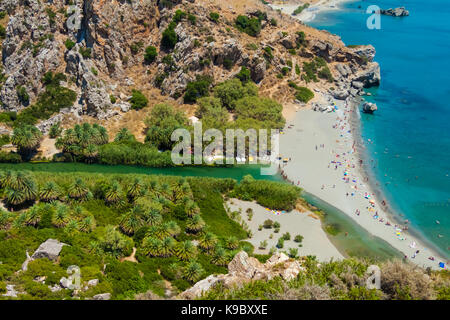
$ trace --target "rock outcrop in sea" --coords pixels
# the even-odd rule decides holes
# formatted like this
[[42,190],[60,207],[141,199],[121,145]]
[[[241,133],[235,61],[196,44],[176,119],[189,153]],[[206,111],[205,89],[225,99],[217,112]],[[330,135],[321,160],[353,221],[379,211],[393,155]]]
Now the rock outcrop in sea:
[[406,7],[397,7],[399,8],[391,9],[393,8],[385,9],[386,10],[382,9],[380,10],[380,14],[385,15],[396,17],[410,16],[409,15],[409,11],[404,8]]

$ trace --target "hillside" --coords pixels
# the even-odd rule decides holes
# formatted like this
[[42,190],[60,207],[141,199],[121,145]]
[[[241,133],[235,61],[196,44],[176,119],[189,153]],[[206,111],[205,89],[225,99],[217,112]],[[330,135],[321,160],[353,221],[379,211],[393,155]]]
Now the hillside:
[[[139,90],[148,98],[150,107],[159,102],[169,102],[190,116],[196,109],[195,103],[184,104],[183,98],[187,85],[201,75],[211,76],[215,84],[234,77],[243,66],[250,70],[251,79],[257,83],[263,96],[271,97],[281,103],[293,102],[296,89],[289,86],[289,80],[312,89],[331,90],[341,98],[350,94],[352,79],[358,80],[351,93],[357,95],[362,86],[371,86],[379,81],[378,64],[371,62],[375,53],[372,47],[346,48],[338,37],[303,25],[293,18],[272,10],[257,0],[243,2],[233,1],[123,1],[108,1],[96,0],[74,1],[76,5],[69,7],[64,0],[48,1],[29,0],[25,1],[2,1],[0,10],[6,14],[3,23],[6,27],[2,47],[3,75],[0,96],[3,111],[18,112],[24,122],[36,125],[47,134],[52,124],[61,121],[65,127],[84,121],[93,122],[99,121],[114,133],[125,126],[142,139],[144,127],[141,120],[149,109],[133,110],[129,100],[133,90]],[[49,107],[43,106],[50,93],[42,79],[48,71],[62,75],[60,85],[76,93],[75,99],[66,91],[50,94],[58,102]],[[315,67],[312,63],[317,56],[326,60]],[[245,16],[239,27],[236,23],[238,16]],[[150,53],[145,60],[146,50],[155,50],[154,57]],[[242,25],[249,22],[255,24],[246,30]],[[76,28],[78,20],[80,28]]]

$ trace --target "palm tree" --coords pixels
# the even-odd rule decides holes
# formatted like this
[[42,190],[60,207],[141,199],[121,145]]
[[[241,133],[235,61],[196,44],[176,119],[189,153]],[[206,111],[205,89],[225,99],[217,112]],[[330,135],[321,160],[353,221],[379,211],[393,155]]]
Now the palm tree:
[[147,237],[143,239],[142,246],[143,249],[146,254],[154,257],[158,257],[161,256],[162,252],[162,241],[158,239],[150,237]]
[[39,195],[40,200],[45,202],[49,202],[53,201],[58,200],[58,199],[60,195],[60,191],[58,186],[55,182],[51,181],[46,183],[46,184],[42,189]]
[[188,240],[187,240],[178,244],[178,245],[175,250],[176,250],[176,254],[179,259],[184,260],[189,260],[195,257],[197,253],[197,249],[196,248],[192,242]]
[[77,221],[75,220],[70,220],[66,225],[64,228],[64,231],[69,234],[73,234],[78,231],[79,227],[79,225]]
[[68,223],[70,219],[69,214],[69,208],[65,205],[61,203],[57,203],[56,206],[56,210],[52,217],[52,223],[55,227],[60,228],[64,227]]
[[14,171],[8,170],[4,172],[2,171],[0,175],[0,186],[3,188],[8,188],[12,187],[12,182],[15,177],[16,172]]
[[25,126],[16,127],[13,132],[13,135],[11,139],[12,144],[16,146],[18,152],[24,160],[28,160],[30,157],[36,150],[39,146],[40,142],[42,138],[42,134],[40,130],[33,126],[29,125],[23,125]]
[[161,256],[164,257],[168,257],[172,255],[175,247],[175,241],[174,239],[170,237],[167,237],[163,239],[161,243]]
[[135,178],[131,185],[128,188],[127,193],[127,197],[131,200],[129,201],[133,201],[138,197],[143,196],[145,189],[144,185],[141,178]]
[[79,222],[78,227],[79,231],[87,233],[91,232],[95,227],[95,218],[94,220],[93,216],[87,216],[87,217],[83,219]]
[[129,212],[123,215],[122,215],[121,219],[120,224],[121,229],[127,234],[130,235],[134,234],[136,231],[144,225],[143,216],[144,212],[142,207],[140,206],[134,206]]
[[38,206],[33,206],[28,210],[26,220],[26,224],[30,226],[35,226],[40,222],[41,218],[41,213],[40,208],[36,207]]
[[6,199],[5,197],[6,202],[9,206],[14,207],[24,203],[27,200],[25,194],[22,190],[18,190],[7,188],[5,194],[6,192]]
[[114,181],[110,187],[108,189],[105,195],[105,201],[109,204],[115,204],[119,203],[122,199],[122,189],[120,185],[117,181]]
[[117,134],[114,140],[116,142],[132,142],[136,141],[135,136],[126,128],[122,128]]
[[199,214],[197,214],[192,217],[193,218],[188,219],[186,224],[186,228],[188,232],[197,233],[203,229],[205,225],[205,223]]
[[213,257],[211,261],[213,263],[219,266],[226,266],[228,262],[228,260],[226,252],[222,247],[218,246],[216,246]]
[[186,209],[185,209],[188,216],[191,217],[196,216],[194,215],[200,214],[200,209],[197,204],[193,201],[192,200],[188,200],[185,206]]
[[175,237],[179,235],[181,231],[180,227],[178,225],[175,221],[169,221],[166,225],[169,232],[170,236]]
[[160,225],[163,219],[161,215],[158,210],[154,209],[150,209],[145,216],[146,220],[147,223],[151,226],[155,226]]
[[90,198],[92,194],[91,193],[89,189],[85,184],[82,179],[78,178],[77,178],[73,184],[69,187],[68,194],[69,197],[76,200],[86,200]]
[[184,278],[193,283],[199,280],[204,272],[202,265],[195,261],[191,261],[186,267],[184,271]]
[[154,228],[154,233],[155,237],[160,238],[158,239],[163,239],[167,237],[171,236],[168,224],[166,223],[158,225]]
[[226,239],[226,248],[231,249],[229,250],[234,250],[238,248],[239,244],[239,242],[237,238],[233,236],[230,236],[230,237]]
[[27,214],[26,212],[23,212],[17,216],[14,220],[13,223],[13,227],[16,228],[20,228],[26,224]]
[[88,144],[85,149],[83,153],[83,154],[86,158],[86,162],[89,163],[93,163],[96,158],[97,158],[99,152],[97,146],[93,144]]
[[214,248],[218,241],[217,236],[210,232],[208,232],[200,239],[199,243],[199,247],[209,252],[210,250]]

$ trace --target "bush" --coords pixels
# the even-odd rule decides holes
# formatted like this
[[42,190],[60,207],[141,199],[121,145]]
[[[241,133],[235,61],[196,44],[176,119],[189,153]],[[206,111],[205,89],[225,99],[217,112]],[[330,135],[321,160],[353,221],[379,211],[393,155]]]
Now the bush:
[[215,12],[211,12],[209,16],[211,21],[215,22],[216,23],[217,23],[220,17],[219,13]]
[[305,87],[299,87],[295,95],[295,98],[300,101],[306,103],[312,99],[314,98],[314,94],[312,91]]
[[237,78],[244,84],[248,83],[251,79],[251,73],[249,69],[244,66],[242,66],[240,72],[236,75],[236,79]]
[[69,38],[65,41],[65,45],[67,49],[68,51],[69,49],[69,51],[75,47],[76,43],[70,39]]
[[30,101],[30,97],[28,93],[27,92],[26,88],[22,86],[18,86],[16,90],[17,94],[17,96],[20,102],[25,105],[28,105]]
[[133,89],[132,92],[132,96],[130,100],[131,106],[132,109],[139,110],[145,107],[147,107],[149,101],[143,93],[137,90]]
[[235,23],[237,29],[248,34],[249,35],[254,37],[258,36],[261,30],[261,21],[257,18],[250,18],[246,16],[240,15],[236,18]]
[[178,41],[178,37],[174,29],[175,27],[175,25],[173,24],[169,24],[169,27],[167,28],[163,31],[161,43],[164,48],[169,49],[173,49]]
[[300,243],[303,241],[304,237],[300,235],[296,235],[298,236],[295,236],[294,240],[295,242]]
[[264,221],[263,226],[266,229],[271,229],[273,226],[273,221],[269,219],[268,219]]
[[209,87],[211,86],[212,82],[212,78],[208,76],[204,76],[201,75],[197,76],[196,80],[188,83],[186,89],[184,100],[185,103],[193,103],[197,101],[197,99],[208,95],[209,91]]
[[150,63],[154,62],[158,54],[157,51],[156,47],[152,46],[148,46],[145,51],[144,58],[145,62],[150,64]]

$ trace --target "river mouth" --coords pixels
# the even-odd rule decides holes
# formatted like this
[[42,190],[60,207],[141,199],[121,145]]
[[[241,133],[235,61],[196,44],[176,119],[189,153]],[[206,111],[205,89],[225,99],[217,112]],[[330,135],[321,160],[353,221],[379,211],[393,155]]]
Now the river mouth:
[[[230,178],[240,181],[245,175],[251,175],[256,179],[280,182],[284,182],[283,178],[279,174],[271,176],[265,175],[261,175],[261,166],[257,165],[243,165],[228,167],[209,167],[205,166],[191,167],[157,168],[121,165],[109,165],[74,163],[32,163],[10,164],[0,163],[0,170],[27,170],[33,172],[64,173],[85,172],[83,173],[128,174],[163,175],[172,176],[195,177]],[[341,253],[347,257],[370,258],[378,261],[402,257],[401,253],[395,249],[383,240],[372,235],[354,222],[348,216],[331,205],[311,194],[304,191],[302,195],[307,201],[318,208],[325,213],[323,220],[323,226],[328,236],[332,242]],[[330,225],[336,233],[330,234]],[[348,235],[344,235],[347,231]]]

